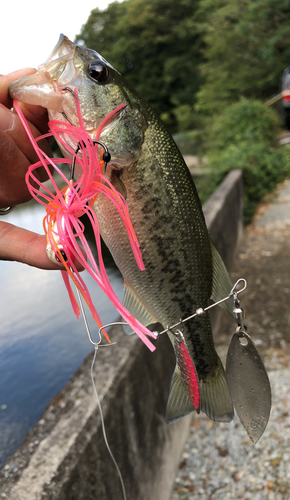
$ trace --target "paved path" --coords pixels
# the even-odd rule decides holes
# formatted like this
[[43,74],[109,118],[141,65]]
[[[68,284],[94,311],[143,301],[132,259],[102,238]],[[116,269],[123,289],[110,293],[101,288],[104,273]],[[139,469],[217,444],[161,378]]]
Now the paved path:
[[[241,304],[246,313],[248,331],[260,352],[265,363],[272,387],[272,409],[268,425],[264,434],[256,445],[252,444],[236,416],[231,424],[219,424],[211,421],[204,415],[194,415],[190,433],[180,464],[171,500],[234,500],[238,499],[269,500],[290,500],[290,494],[290,358],[290,181],[286,181],[277,191],[276,195],[260,206],[253,222],[246,230],[236,260],[232,276],[233,282],[241,276],[248,280],[248,288],[241,297]],[[219,352],[224,360],[231,337],[235,329],[235,321],[225,317],[221,333],[215,341]]]

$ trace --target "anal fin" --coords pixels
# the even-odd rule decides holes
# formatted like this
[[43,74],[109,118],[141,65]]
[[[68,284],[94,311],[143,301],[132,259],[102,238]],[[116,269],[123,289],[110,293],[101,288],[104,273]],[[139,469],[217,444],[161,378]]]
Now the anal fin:
[[[158,321],[158,319],[151,314],[144,306],[137,295],[125,282],[125,291],[123,303],[124,307],[142,324],[152,331],[162,331],[163,329],[162,325]],[[129,335],[135,333],[129,325],[124,325],[123,328],[125,332]]]
[[183,382],[181,376],[178,366],[176,365],[171,381],[169,393],[167,403],[165,415],[165,420],[167,424],[172,423],[177,420],[194,411],[194,408],[191,402]]

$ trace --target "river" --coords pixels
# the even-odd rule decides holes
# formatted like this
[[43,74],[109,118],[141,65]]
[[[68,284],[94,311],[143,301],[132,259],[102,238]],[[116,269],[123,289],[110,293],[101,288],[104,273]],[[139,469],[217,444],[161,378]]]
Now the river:
[[[60,272],[39,270],[19,263],[0,261],[1,298],[0,308],[0,469],[7,459],[19,446],[28,430],[37,422],[45,408],[56,394],[61,390],[92,348],[87,336],[82,318],[77,320],[73,312]],[[45,214],[44,208],[35,202],[31,202],[16,208],[2,220],[42,234],[42,220]],[[82,275],[90,291],[97,309],[104,324],[116,320],[118,314],[105,295],[85,270]],[[104,258],[109,278],[119,299],[123,296],[123,281],[108,251],[104,251]],[[97,325],[92,321],[88,312],[88,318],[92,333],[97,335]]]

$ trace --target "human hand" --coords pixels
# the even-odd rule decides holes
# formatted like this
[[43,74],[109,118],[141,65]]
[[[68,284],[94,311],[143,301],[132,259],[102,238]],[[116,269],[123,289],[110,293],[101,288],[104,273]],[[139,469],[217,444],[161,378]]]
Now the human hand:
[[[27,68],[5,75],[0,75],[0,208],[9,207],[29,201],[31,197],[25,182],[25,175],[29,166],[39,160],[16,113],[11,110],[13,104],[8,92],[9,85],[22,76],[32,74],[37,70],[31,68]],[[44,269],[60,269],[57,265],[51,262],[46,253],[46,237],[15,226],[4,221],[0,215],[0,260],[13,260]],[[19,103],[31,129],[33,136],[37,137],[48,131],[48,118],[46,109],[39,106],[26,105]],[[39,168],[33,172],[43,182],[49,178],[44,168]],[[47,140],[37,142],[49,157],[53,155]]]

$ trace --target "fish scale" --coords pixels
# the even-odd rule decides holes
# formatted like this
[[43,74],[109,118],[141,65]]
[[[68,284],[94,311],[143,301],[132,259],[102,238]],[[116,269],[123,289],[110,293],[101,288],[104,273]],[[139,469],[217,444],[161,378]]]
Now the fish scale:
[[[108,210],[115,211],[105,200],[99,199],[96,204],[96,210],[103,232],[103,236],[112,252],[114,258],[125,279],[126,284],[135,291],[145,308],[164,326],[176,323],[179,319],[191,315],[197,307],[206,307],[211,293],[212,279],[211,251],[208,238],[204,237],[206,230],[202,213],[198,212],[199,218],[195,217],[199,200],[194,198],[194,191],[181,157],[176,153],[167,165],[168,147],[175,148],[174,143],[167,139],[167,149],[160,147],[160,139],[154,140],[156,127],[161,125],[155,120],[149,126],[142,149],[142,160],[122,172],[121,179],[127,189],[127,202],[131,219],[141,247],[145,270],[141,272],[136,266],[127,235],[120,223],[118,214],[108,216]],[[201,378],[208,373],[209,367],[216,368],[217,359],[212,340],[209,319],[203,318],[195,322],[199,326],[191,331],[186,327],[185,336],[194,353],[195,362]],[[158,207],[171,222],[164,225],[162,237],[156,230],[156,223],[162,218],[159,213],[155,219],[155,212]],[[191,204],[186,197],[179,198],[179,192],[172,188],[176,184],[191,196]],[[200,239],[193,244],[192,234],[193,227]],[[142,200],[138,194],[140,190],[142,185]],[[185,174],[180,173],[180,167],[183,167]],[[186,219],[191,222],[187,225],[183,224]],[[148,168],[148,157],[152,168]],[[126,240],[126,251],[122,245]],[[120,243],[114,245],[112,239]],[[152,175],[155,181],[152,188]],[[153,150],[156,156],[156,161],[152,154]],[[147,135],[151,138],[146,142]],[[150,183],[150,189],[145,188]],[[160,164],[163,168],[160,172]],[[168,181],[170,175],[170,185]]]
[[[76,87],[78,93],[81,112],[87,132],[95,139],[101,120],[120,104],[126,105],[102,131],[100,139],[106,146],[111,155],[111,160],[107,167],[106,176],[114,186],[126,199],[131,220],[140,245],[145,271],[139,270],[132,252],[128,236],[118,213],[105,196],[99,194],[94,205],[102,236],[124,278],[125,288],[124,306],[145,326],[161,324],[163,328],[191,315],[199,307],[206,307],[210,299],[218,300],[231,290],[231,283],[220,257],[210,240],[196,189],[191,176],[175,143],[151,108],[128,84],[117,71],[94,50],[76,46],[62,35],[50,58],[40,65],[37,72],[14,83],[10,89],[12,97],[30,104],[43,105],[48,109],[49,118],[64,121],[79,125],[73,92]],[[211,419],[229,422],[233,416],[233,408],[223,367],[214,348],[209,316],[205,314],[183,325],[183,333],[189,356],[197,371],[199,381],[200,407]],[[166,422],[171,422],[194,410],[191,400],[191,385],[183,382],[187,380],[185,364],[178,360],[171,383],[165,416]],[[65,144],[60,146],[65,156],[70,156]],[[174,335],[169,332],[169,337],[174,345]],[[78,144],[69,144],[75,150]],[[183,372],[182,379],[178,363]]]

